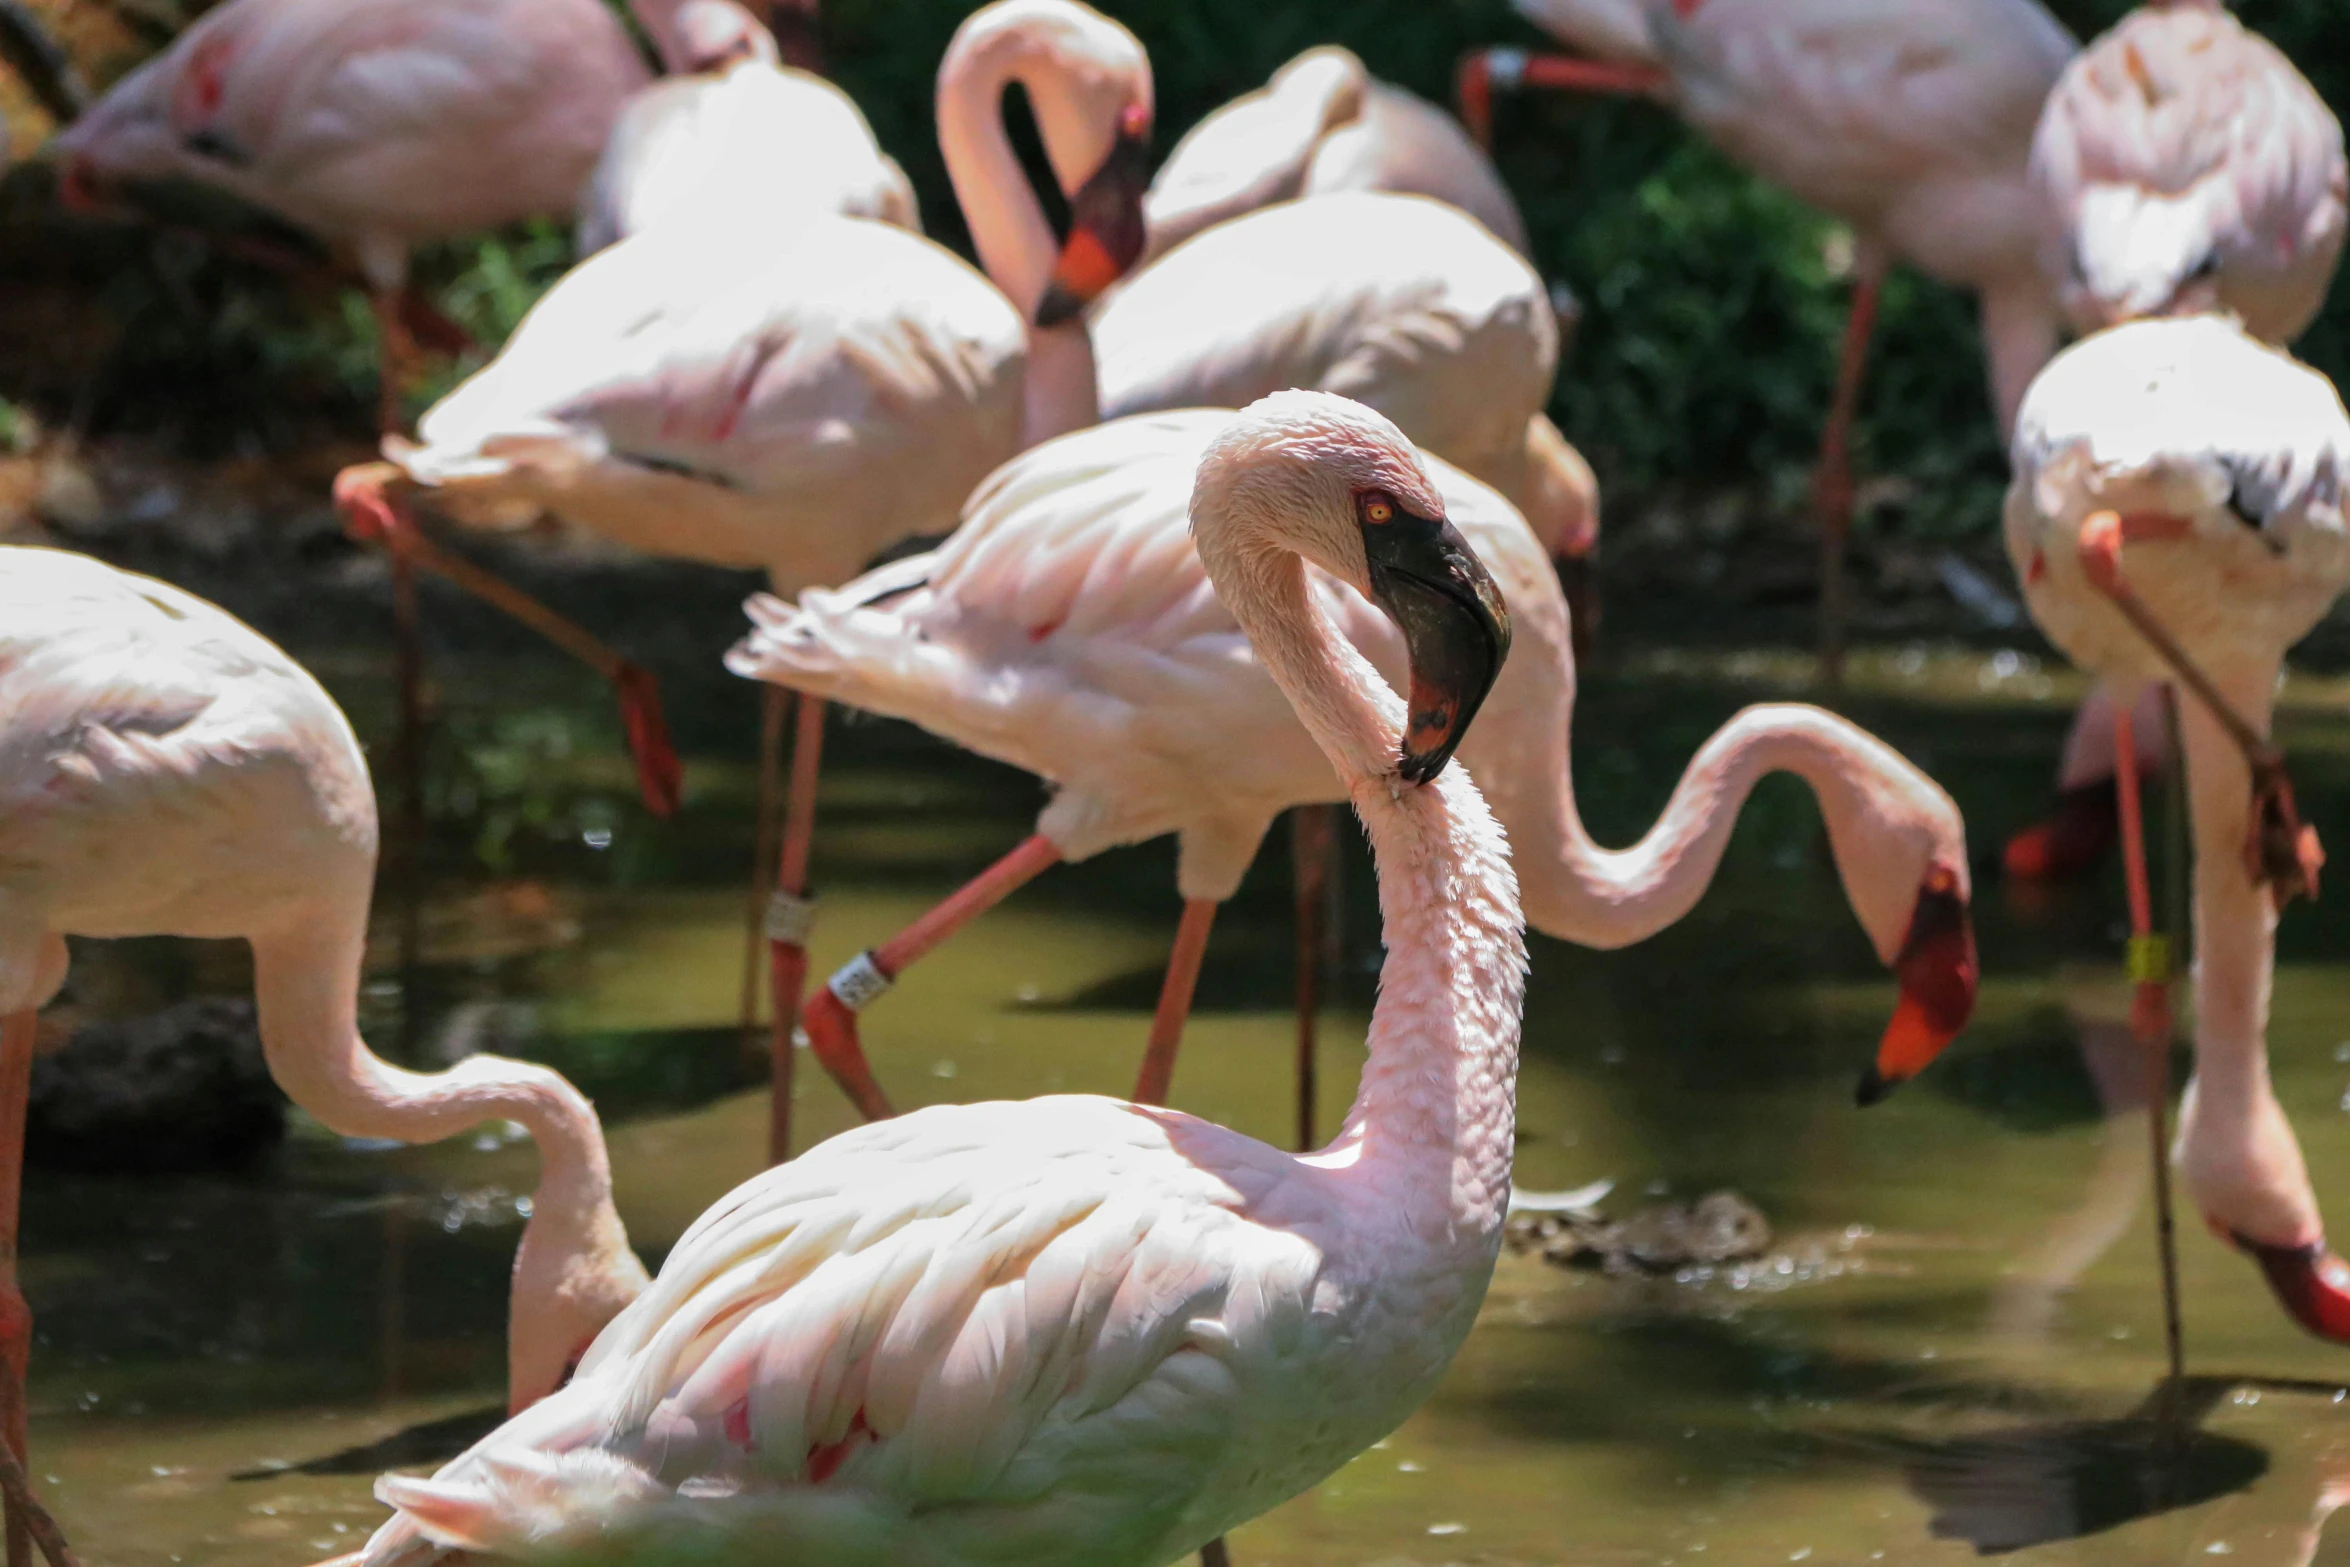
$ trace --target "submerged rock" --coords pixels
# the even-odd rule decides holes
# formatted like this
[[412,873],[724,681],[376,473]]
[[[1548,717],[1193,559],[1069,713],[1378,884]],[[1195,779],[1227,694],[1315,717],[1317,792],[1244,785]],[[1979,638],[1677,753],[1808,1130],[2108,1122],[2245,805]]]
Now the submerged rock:
[[1772,1246],[1772,1231],[1764,1214],[1739,1194],[1725,1190],[1706,1195],[1693,1204],[1661,1203],[1640,1209],[1620,1220],[1611,1220],[1595,1206],[1561,1211],[1527,1212],[1512,1216],[1505,1231],[1509,1245],[1518,1252],[1537,1252],[1555,1265],[1621,1274],[1666,1275],[1688,1268],[1743,1261],[1762,1256]]
[[35,1167],[91,1173],[178,1173],[241,1168],[283,1140],[286,1102],[269,1074],[250,1001],[204,996],[143,1017],[85,1023],[61,1050],[35,1059],[27,1123],[26,1158]]

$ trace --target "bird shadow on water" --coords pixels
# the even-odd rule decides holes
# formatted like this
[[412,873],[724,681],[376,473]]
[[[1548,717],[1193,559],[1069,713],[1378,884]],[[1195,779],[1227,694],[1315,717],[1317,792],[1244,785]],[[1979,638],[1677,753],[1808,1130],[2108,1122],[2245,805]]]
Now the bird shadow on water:
[[1901,1459],[1908,1488],[1935,1511],[1929,1527],[1935,1538],[1965,1540],[1986,1557],[2099,1534],[2145,1518],[2193,1507],[2253,1486],[2271,1467],[2270,1451],[2257,1443],[2200,1428],[2210,1411],[2237,1388],[2254,1385],[2286,1391],[2333,1393],[2336,1384],[2203,1376],[2159,1384],[2138,1408],[2119,1418],[2044,1421],[1943,1439],[1883,1438],[1871,1443]]
[[502,1405],[487,1405],[405,1427],[372,1441],[298,1462],[265,1464],[231,1473],[230,1480],[240,1482],[276,1479],[287,1475],[330,1476],[379,1473],[389,1469],[417,1467],[442,1462],[465,1451],[504,1422],[508,1413]]

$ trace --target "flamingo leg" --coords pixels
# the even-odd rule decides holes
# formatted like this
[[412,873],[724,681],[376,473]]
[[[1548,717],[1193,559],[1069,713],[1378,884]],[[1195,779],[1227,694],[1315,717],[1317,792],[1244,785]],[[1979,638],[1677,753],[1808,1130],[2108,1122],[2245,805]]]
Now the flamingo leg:
[[368,296],[378,335],[378,434],[395,435],[404,431],[404,391],[418,359],[418,349],[402,310],[404,287],[368,289]]
[[1145,1055],[1132,1098],[1137,1104],[1164,1105],[1169,1094],[1176,1057],[1218,905],[1213,899],[1186,899],[1149,1035]]
[[2166,536],[2177,531],[2172,518],[2130,520],[2110,510],[2083,519],[2078,540],[2078,555],[2090,584],[2108,599],[2240,751],[2251,774],[2254,799],[2251,834],[2244,851],[2251,875],[2268,886],[2279,909],[2297,895],[2315,899],[2324,854],[2315,828],[2300,821],[2283,753],[2261,729],[2243,716],[2130,585],[2121,569],[2121,545],[2135,531],[2144,536]]
[[1822,684],[1831,692],[1841,687],[1849,611],[1846,554],[1855,498],[1848,448],[1886,269],[1879,257],[1863,254],[1840,351],[1837,376],[1814,479],[1813,504],[1820,533],[1820,663]]
[[792,695],[787,689],[766,684],[762,689],[758,779],[754,821],[754,854],[746,906],[745,947],[739,994],[740,1026],[746,1052],[765,1043],[758,1030],[759,982],[765,954],[765,933],[778,800],[781,792],[782,727]]
[[1462,58],[1456,76],[1456,103],[1460,119],[1480,147],[1491,151],[1493,99],[1497,93],[1536,89],[1638,96],[1653,94],[1666,85],[1663,73],[1653,68],[1592,60],[1564,54],[1530,54],[1521,48],[1501,47],[1473,51]]
[[[0,1437],[19,1466],[27,1461],[29,1436],[25,1382],[31,1344],[32,1316],[16,1279],[24,1133],[38,1013],[28,1009],[9,1014],[0,1024]],[[12,1498],[7,1510],[5,1533],[7,1567],[30,1567],[31,1537],[28,1518]]]
[[369,463],[346,469],[334,480],[334,499],[354,537],[384,543],[396,558],[403,557],[511,616],[601,674],[615,689],[645,806],[654,816],[669,817],[679,807],[681,768],[670,741],[656,683],[648,670],[626,658],[584,628],[463,557],[443,551],[425,536],[396,494],[408,481],[392,463]]
[[2171,1197],[2166,1116],[2169,1093],[2169,1053],[2172,1031],[2169,982],[2172,968],[2167,940],[2155,933],[2145,840],[2142,797],[2131,710],[2117,703],[2114,724],[2116,774],[2126,888],[2132,932],[2128,949],[2128,968],[2134,987],[2130,1021],[2145,1064],[2159,1266],[2163,1294],[2170,1381],[2175,1385],[2184,1377],[2174,1219]]
[[1318,1094],[1317,1067],[1317,1019],[1321,1001],[1321,988],[1335,931],[1332,904],[1335,833],[1334,809],[1327,804],[1295,807],[1291,821],[1296,937],[1296,1146],[1301,1153],[1316,1147],[1315,1110]]
[[834,975],[805,1007],[804,1020],[812,1052],[868,1120],[894,1115],[890,1101],[873,1078],[859,1041],[855,1015],[886,991],[909,966],[1060,859],[1059,848],[1040,832],[1029,838],[882,945],[862,953]]
[[[769,942],[772,1018],[769,1040],[771,1063],[770,1162],[779,1163],[789,1156],[795,1049],[808,964],[806,947],[816,908],[807,886],[823,734],[824,700],[804,693],[798,698],[791,771],[774,896],[769,901],[765,932]],[[775,725],[780,728],[780,707],[775,709]]]

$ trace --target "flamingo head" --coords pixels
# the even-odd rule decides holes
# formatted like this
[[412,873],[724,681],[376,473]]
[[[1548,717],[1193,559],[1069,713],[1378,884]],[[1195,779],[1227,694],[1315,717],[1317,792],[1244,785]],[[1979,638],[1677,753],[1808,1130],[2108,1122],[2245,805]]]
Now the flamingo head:
[[1148,102],[1130,103],[1118,113],[1118,133],[1098,166],[1070,195],[1070,227],[1036,316],[1038,326],[1053,327],[1073,320],[1140,260],[1148,240],[1143,201],[1150,184],[1149,147],[1151,122]]
[[649,1280],[609,1202],[574,1204],[545,1200],[543,1190],[517,1250],[511,1289],[509,1321],[509,1406],[515,1413],[563,1387],[606,1325],[643,1291]]
[[1930,1064],[1964,1028],[1974,1009],[1979,972],[1967,887],[1961,867],[1939,858],[1931,862],[1917,890],[1909,919],[1891,964],[1900,990],[1896,1009],[1882,1037],[1876,1058],[1857,1085],[1856,1100],[1864,1107],[1875,1103]]
[[1191,510],[1202,559],[1239,555],[1227,569],[1256,576],[1277,550],[1302,556],[1355,588],[1380,608],[1402,633],[1409,667],[1404,730],[1397,758],[1362,758],[1366,773],[1392,770],[1408,783],[1427,783],[1446,766],[1501,670],[1511,639],[1510,618],[1498,586],[1446,515],[1444,504],[1413,446],[1386,417],[1347,399],[1322,392],[1286,391],[1263,399],[1238,415],[1202,461]]
[[2295,1321],[2316,1337],[2335,1343],[2350,1344],[2350,1264],[2346,1264],[2321,1240],[2302,1246],[2260,1244],[2235,1233],[2226,1238],[2258,1264],[2275,1298]]

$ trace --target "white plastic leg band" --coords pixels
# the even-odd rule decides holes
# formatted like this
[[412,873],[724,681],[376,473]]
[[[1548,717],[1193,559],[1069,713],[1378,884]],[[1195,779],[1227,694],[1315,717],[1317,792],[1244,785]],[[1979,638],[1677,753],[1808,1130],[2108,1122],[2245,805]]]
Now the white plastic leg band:
[[1499,92],[1515,91],[1523,84],[1529,57],[1525,50],[1518,48],[1496,48],[1487,50],[1486,65],[1488,81],[1491,90]]
[[831,977],[827,987],[836,998],[852,1012],[860,1011],[887,992],[895,982],[878,968],[868,951],[857,955]]
[[772,892],[763,920],[763,933],[769,941],[805,947],[812,932],[817,912],[817,902],[813,895],[796,895],[779,889]]

